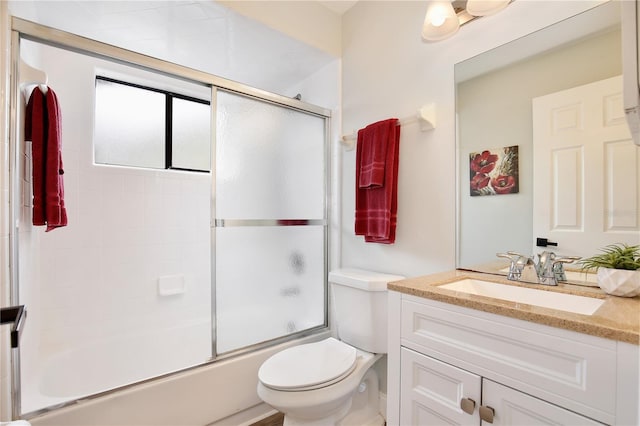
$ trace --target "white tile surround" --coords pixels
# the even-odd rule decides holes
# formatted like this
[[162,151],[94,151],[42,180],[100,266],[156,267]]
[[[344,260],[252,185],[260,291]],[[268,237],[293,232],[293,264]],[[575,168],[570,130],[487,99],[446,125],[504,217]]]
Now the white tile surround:
[[[27,243],[32,238],[32,246],[20,254],[30,268],[35,262],[40,265],[35,282],[40,306],[42,343],[46,348],[59,349],[74,341],[96,338],[98,329],[104,336],[138,328],[174,325],[179,318],[208,317],[210,296],[208,290],[210,280],[209,239],[209,185],[207,176],[181,176],[177,173],[165,172],[169,177],[162,177],[162,172],[140,172],[114,169],[100,171],[101,179],[110,181],[98,192],[77,191],[76,196],[84,200],[80,208],[70,208],[68,228],[45,233],[41,230],[22,232],[22,242]],[[163,275],[182,274],[186,276],[188,291],[174,299],[159,297],[157,290],[157,280]],[[66,176],[73,176],[74,169],[68,166]],[[67,198],[72,207],[74,195]],[[145,189],[142,193],[134,183]],[[156,218],[161,211],[163,219]],[[21,286],[29,285],[22,280]]]
[[[163,226],[161,232],[154,233],[154,239],[143,245],[132,239],[148,234],[147,230],[153,227],[149,224],[139,226],[145,215],[138,210],[125,212],[108,206],[98,212],[103,217],[111,213],[110,219],[86,221],[91,215],[97,215],[98,208],[85,205],[84,200],[95,201],[95,191],[87,190],[87,186],[98,182],[102,189],[119,194],[123,205],[148,208],[175,201],[180,191],[180,202],[188,197],[181,190],[192,185],[188,178],[181,177],[180,173],[143,171],[111,167],[97,167],[90,173],[85,150],[87,141],[91,141],[91,135],[75,124],[65,128],[72,138],[82,141],[77,149],[66,149],[72,144],[65,139],[65,153],[66,185],[70,224],[65,233],[85,245],[83,250],[71,249],[72,239],[55,234],[58,230],[48,233],[38,230],[32,233],[21,232],[21,248],[34,247],[34,252],[45,250],[55,250],[57,258],[42,257],[43,263],[37,268],[44,274],[54,270],[51,276],[60,286],[32,292],[29,313],[29,329],[33,329],[40,323],[45,323],[51,332],[59,337],[54,343],[54,335],[46,335],[41,342],[53,348],[63,346],[59,343],[65,339],[84,337],[95,338],[95,333],[90,332],[86,320],[101,324],[100,331],[106,334],[118,330],[118,320],[116,315],[108,316],[110,306],[135,308],[141,322],[133,327],[151,325],[144,318],[144,309],[138,311],[139,302],[146,297],[150,302],[151,293],[148,288],[126,289],[125,295],[113,286],[101,285],[97,293],[87,290],[86,280],[90,272],[92,282],[106,281],[114,265],[108,261],[108,255],[125,250],[132,255],[132,260],[125,266],[129,268],[128,272],[135,272],[135,265],[147,260],[155,255],[158,262],[163,262],[164,270],[171,275],[185,258],[191,259],[200,252],[195,248],[190,252],[183,252],[174,244],[181,244],[181,237],[192,238],[195,232],[178,228],[184,224],[176,226]],[[185,54],[187,48],[194,50],[196,42],[201,42],[200,47],[207,49],[208,54],[191,54],[190,66],[204,67],[204,62],[197,63],[209,56],[230,61],[236,71],[225,74],[212,69],[208,71],[263,88],[282,93],[302,93],[305,100],[337,111],[338,99],[337,83],[339,70],[339,61],[316,52],[310,55],[307,47],[300,49],[276,33],[271,41],[280,46],[281,54],[263,44],[256,45],[259,51],[275,53],[272,58],[262,57],[261,73],[253,73],[256,80],[243,79],[242,73],[249,70],[241,64],[249,58],[234,58],[228,54],[209,53],[220,49],[204,39],[177,37],[173,40],[188,40],[187,46],[180,48],[172,44],[163,56],[158,49],[163,49],[161,41],[155,41],[141,36],[141,32],[129,32],[121,26],[123,21],[114,17],[118,28],[110,31],[111,36],[105,35],[102,39],[109,42],[134,46],[134,39],[139,38],[140,46],[133,49],[179,62],[178,56]],[[193,403],[194,417],[213,420],[258,403],[251,394],[255,387],[251,380],[265,354],[261,355],[242,367],[245,360],[238,360],[237,367],[227,369],[226,363],[211,369],[226,376],[240,372],[248,377],[242,383],[238,383],[236,392],[228,395],[228,403],[205,410],[201,409],[206,402],[201,398]],[[51,308],[40,311],[39,307],[45,300],[70,305],[69,298],[77,299],[78,293],[101,301],[98,310],[81,309],[75,316],[82,319],[82,325],[62,319],[61,309]],[[64,17],[68,25],[74,25],[84,21],[74,19],[62,11],[64,2],[56,2],[56,8],[43,14],[40,6],[47,6],[44,2],[35,7],[27,2],[15,2],[24,4],[28,11],[24,16],[39,22],[46,18],[48,25],[73,31],[75,29],[56,24],[56,14]],[[9,394],[10,386],[8,349],[3,344],[0,359],[2,367],[0,420],[9,420],[11,415]],[[246,32],[227,26],[228,35],[236,38],[227,40],[222,49],[231,49],[236,53],[246,54],[239,46],[244,43],[254,44],[255,39],[264,41],[268,38],[258,34],[254,31]],[[169,391],[171,384],[165,384],[166,388],[140,387],[141,395],[146,395],[142,405],[136,397],[130,398],[133,405],[130,409],[136,412],[144,411],[145,404],[155,406],[158,394]],[[86,101],[64,105],[63,115],[82,113],[86,106]],[[118,227],[117,232],[110,232],[105,223],[124,215],[128,221],[125,227]],[[182,17],[185,22],[191,22],[184,27],[192,31],[197,28],[212,29],[206,25],[192,25],[201,15],[184,16],[178,13],[175,17]],[[55,262],[61,262],[56,266],[72,263],[76,266],[81,264],[82,268],[72,274],[61,274],[61,268],[56,268]],[[101,410],[100,406],[113,407],[114,400],[109,398],[90,407],[98,406],[97,411],[85,411],[89,419]],[[99,30],[100,25],[94,22],[84,28],[84,34]],[[172,308],[167,307],[167,312],[178,315],[175,305],[179,297],[164,301],[173,304]],[[91,255],[99,252],[105,256],[97,265]],[[198,375],[188,374],[177,382],[192,381]],[[8,228],[4,228],[2,235],[3,244],[8,245]],[[73,413],[70,418],[61,412],[64,423],[73,424]],[[7,281],[3,280],[2,286],[3,296],[8,295]],[[207,392],[202,380],[198,378],[199,392]],[[273,58],[280,64],[279,68],[267,64]],[[125,34],[132,39],[127,41],[115,40]],[[1,2],[5,19],[8,2]],[[331,129],[335,139],[340,129],[336,126]],[[164,215],[169,219],[175,211],[167,210]],[[102,276],[98,281],[95,276],[96,267]],[[332,156],[339,155],[339,147],[334,148]],[[332,259],[337,257],[339,250],[332,250]],[[99,233],[102,240],[100,244],[94,242]],[[143,190],[146,194],[142,203],[139,196]],[[126,23],[133,27],[137,27],[133,20]],[[56,83],[56,92],[60,95],[60,86]],[[1,25],[3,33],[10,26]],[[158,2],[164,8],[170,3]],[[210,381],[216,381],[215,376],[208,376]],[[8,198],[4,198],[3,206],[7,206]],[[198,7],[186,8],[198,12]],[[3,99],[2,108],[9,104]],[[169,314],[165,322],[172,321]],[[36,276],[35,271],[30,271],[32,277]],[[47,69],[50,77],[55,74]],[[76,86],[72,92],[80,92]],[[154,278],[147,277],[148,284]],[[187,281],[187,297],[190,290]],[[162,38],[168,34],[157,34]],[[159,420],[164,414],[158,413]],[[113,6],[119,3],[108,2]],[[3,65],[1,72],[7,70]],[[200,298],[210,300],[209,296]],[[268,71],[273,71],[275,75],[271,75]],[[9,170],[3,166],[3,172]],[[86,424],[85,420],[77,424]],[[231,33],[237,31],[236,37]],[[37,61],[31,64],[38,66]],[[83,22],[91,22],[90,18]],[[8,270],[3,268],[3,274]],[[155,302],[161,304],[163,300]]]
[[[48,232],[42,227],[31,227],[31,207],[22,205],[19,230],[21,303],[28,305],[29,321],[23,335],[22,353],[23,381],[34,389],[42,386],[40,377],[32,377],[53,354],[94,341],[105,341],[114,336],[144,334],[195,323],[210,323],[211,301],[210,284],[211,280],[210,235],[211,175],[207,173],[150,170],[93,164],[93,81],[95,73],[113,66],[90,57],[24,42],[23,55],[34,65],[47,70],[50,84],[60,99],[62,114],[65,196],[70,225]],[[159,277],[176,274],[184,276],[186,290],[183,294],[164,296],[158,293]],[[27,412],[40,408],[23,393],[23,410]],[[29,192],[28,170],[23,170],[23,192]],[[206,349],[196,357],[203,363],[212,355]],[[176,351],[176,358],[185,349],[167,347],[167,351]],[[209,327],[205,327],[203,338],[207,339]]]

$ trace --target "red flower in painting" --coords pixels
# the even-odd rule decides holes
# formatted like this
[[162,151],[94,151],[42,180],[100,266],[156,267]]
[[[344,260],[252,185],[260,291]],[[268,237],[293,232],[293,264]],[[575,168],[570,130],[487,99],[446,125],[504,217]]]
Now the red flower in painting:
[[476,173],[473,177],[470,182],[471,190],[475,191],[479,191],[480,189],[485,188],[488,184],[490,180],[489,176],[483,173]]
[[470,166],[473,171],[477,173],[481,173],[486,174],[492,171],[495,167],[498,160],[498,155],[493,154],[492,155],[490,151],[486,150],[479,154],[475,154],[471,160]]
[[515,186],[516,182],[514,176],[509,176],[501,175],[491,179],[491,185],[497,194],[506,194],[511,193]]

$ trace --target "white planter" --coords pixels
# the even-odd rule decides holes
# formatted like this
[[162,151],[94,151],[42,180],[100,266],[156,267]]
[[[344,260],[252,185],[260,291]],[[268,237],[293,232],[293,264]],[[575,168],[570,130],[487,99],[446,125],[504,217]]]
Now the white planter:
[[606,293],[617,296],[629,297],[633,297],[640,294],[640,270],[626,270],[606,268],[599,267],[597,271],[597,280],[598,284]]

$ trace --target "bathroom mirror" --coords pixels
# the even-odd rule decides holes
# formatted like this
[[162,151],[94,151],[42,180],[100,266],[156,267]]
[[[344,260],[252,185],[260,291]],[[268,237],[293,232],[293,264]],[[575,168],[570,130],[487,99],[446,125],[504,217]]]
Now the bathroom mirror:
[[[513,251],[528,255],[542,252],[545,248],[536,246],[536,236],[533,229],[534,203],[533,190],[534,182],[550,170],[533,170],[532,99],[567,89],[610,78],[622,74],[620,7],[618,2],[607,2],[573,17],[469,59],[455,65],[456,93],[458,193],[457,206],[457,268],[496,273],[507,273],[497,261],[496,252]],[[494,186],[501,185],[504,189],[483,193],[481,181],[471,181],[478,169],[495,158],[494,154],[498,156],[497,167],[503,167],[511,157],[511,173],[517,174],[517,181],[492,182]],[[587,256],[585,253],[564,253],[561,245],[549,248],[559,254]],[[474,163],[469,160],[474,154],[478,155]]]

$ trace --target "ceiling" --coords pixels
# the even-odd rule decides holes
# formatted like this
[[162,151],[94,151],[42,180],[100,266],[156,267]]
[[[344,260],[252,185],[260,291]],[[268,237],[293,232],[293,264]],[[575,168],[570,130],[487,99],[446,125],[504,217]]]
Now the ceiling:
[[326,7],[331,10],[339,14],[343,14],[356,4],[358,0],[328,0],[326,1],[318,0],[318,2]]
[[[134,1],[86,0],[36,1],[9,0],[9,13],[15,16],[120,47],[207,72],[259,88],[292,97],[286,90],[336,59],[328,54],[232,11],[213,1],[207,0],[140,0]],[[351,7],[354,1],[324,1],[327,7],[344,11]]]

